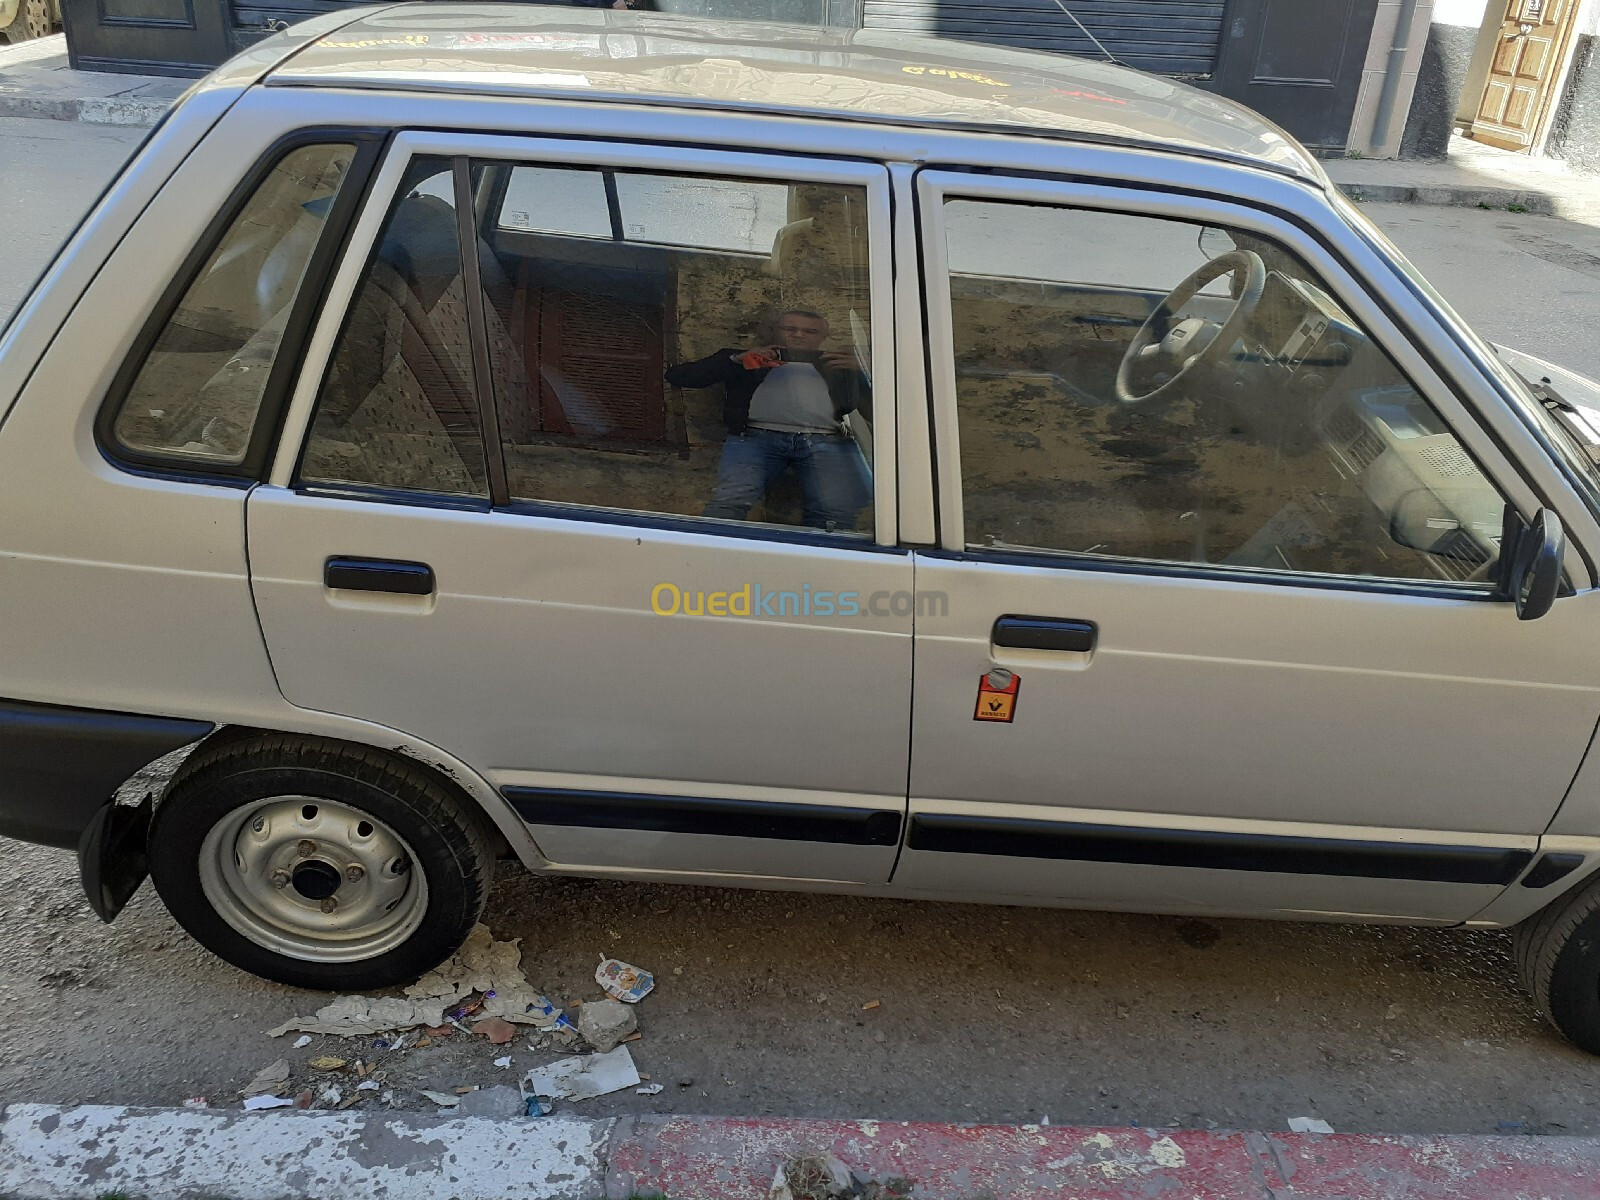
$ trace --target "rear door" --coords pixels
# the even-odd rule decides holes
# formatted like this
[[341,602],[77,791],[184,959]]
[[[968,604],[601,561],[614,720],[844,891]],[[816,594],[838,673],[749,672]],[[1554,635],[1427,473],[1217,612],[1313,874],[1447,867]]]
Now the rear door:
[[406,135],[397,141],[355,239],[367,252],[347,256],[295,401],[290,438],[270,484],[252,493],[248,513],[253,588],[274,667],[289,701],[403,730],[474,764],[510,801],[555,869],[871,883],[887,880],[900,839],[909,742],[911,557],[895,547],[893,439],[819,438],[818,449],[871,472],[854,522],[809,526],[800,469],[791,465],[744,520],[705,518],[729,442],[720,388],[666,388],[661,367],[759,343],[758,325],[794,305],[825,314],[830,347],[853,352],[870,378],[871,412],[849,415],[861,431],[894,418],[885,170],[858,164],[514,138]]
[[[1286,224],[1241,206],[1108,188],[931,174],[920,176],[939,450],[942,546],[919,553],[910,833],[896,885],[1168,911],[1461,921],[1490,901],[1523,870],[1575,772],[1600,714],[1594,596],[1575,553],[1568,564],[1576,588],[1543,619],[1523,623],[1494,590],[1504,508],[1528,519],[1539,502],[1460,400],[1328,254]],[[1205,259],[1221,233],[1264,265],[1266,290],[1242,336],[1149,401],[1118,399],[1115,377],[1138,321],[1116,317],[1130,295],[1158,298]],[[1132,391],[1145,395],[1162,381],[1146,372]]]

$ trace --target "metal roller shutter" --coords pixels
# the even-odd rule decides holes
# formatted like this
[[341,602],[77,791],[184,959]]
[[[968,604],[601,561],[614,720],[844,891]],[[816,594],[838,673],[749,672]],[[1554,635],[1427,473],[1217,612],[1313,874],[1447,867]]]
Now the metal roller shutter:
[[[1075,17],[1123,64],[1159,74],[1190,77],[1211,75],[1216,62],[1226,0],[1066,0]],[[902,32],[918,32],[956,39],[1046,50],[1103,59],[1101,52],[1054,0],[864,0],[863,27]]]

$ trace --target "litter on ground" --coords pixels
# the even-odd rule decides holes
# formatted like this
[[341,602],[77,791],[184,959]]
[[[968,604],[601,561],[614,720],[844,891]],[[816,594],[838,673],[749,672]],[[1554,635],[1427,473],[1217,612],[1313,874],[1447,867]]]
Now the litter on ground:
[[246,1110],[252,1111],[285,1107],[291,1107],[295,1103],[293,1099],[267,1095],[257,1095],[245,1099],[243,1106]]
[[293,1045],[293,1048],[300,1049],[310,1045],[312,1038],[308,1033],[298,1038]]
[[1317,1118],[1309,1117],[1291,1117],[1288,1121],[1289,1128],[1292,1132],[1330,1134],[1334,1133],[1333,1127],[1325,1121]]
[[581,1101],[640,1085],[641,1080],[627,1046],[619,1046],[607,1053],[565,1058],[530,1070],[524,1078],[522,1090],[524,1095]]
[[654,988],[654,978],[650,972],[616,959],[602,958],[595,975],[596,981],[606,993],[614,999],[630,1004],[636,1003]]
[[[574,1022],[529,984],[520,967],[520,939],[496,942],[488,928],[479,923],[455,956],[405,989],[403,997],[340,996],[311,1016],[293,1019],[268,1032],[273,1038],[291,1032],[356,1036],[421,1029],[428,1038],[444,1037],[468,1018],[477,1018],[480,1026],[490,1019],[534,1026],[543,1030],[577,1032]],[[398,1038],[382,1048],[400,1050],[417,1043]],[[651,987],[649,973],[641,973],[644,984],[640,996]]]
[[287,1082],[290,1072],[289,1063],[284,1059],[280,1059],[260,1070],[257,1074],[241,1091],[242,1096],[249,1097],[277,1091]]
[[851,1170],[833,1155],[798,1155],[777,1168],[768,1196],[770,1200],[838,1200],[860,1194]]
[[310,1017],[297,1018],[267,1032],[274,1038],[295,1030],[345,1036],[368,1035],[444,1023],[443,1004],[391,997],[340,996]]
[[419,1094],[441,1107],[456,1107],[460,1101],[460,1097],[454,1094],[422,1089]]

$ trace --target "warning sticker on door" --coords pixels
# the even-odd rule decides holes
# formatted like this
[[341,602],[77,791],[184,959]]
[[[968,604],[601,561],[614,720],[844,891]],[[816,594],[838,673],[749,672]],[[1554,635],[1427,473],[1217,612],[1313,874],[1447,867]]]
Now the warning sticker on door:
[[1002,722],[1009,723],[1013,721],[1021,677],[1003,668],[996,668],[980,678],[978,695],[974,718],[979,721]]

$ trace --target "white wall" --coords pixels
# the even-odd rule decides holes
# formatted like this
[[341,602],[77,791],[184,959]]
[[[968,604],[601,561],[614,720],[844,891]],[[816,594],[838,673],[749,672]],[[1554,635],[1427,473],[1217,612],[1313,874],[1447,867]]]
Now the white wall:
[[[1473,28],[1480,27],[1489,5],[1489,0],[1435,0],[1432,23]],[[1498,10],[1501,6],[1497,0],[1493,6]]]

